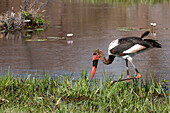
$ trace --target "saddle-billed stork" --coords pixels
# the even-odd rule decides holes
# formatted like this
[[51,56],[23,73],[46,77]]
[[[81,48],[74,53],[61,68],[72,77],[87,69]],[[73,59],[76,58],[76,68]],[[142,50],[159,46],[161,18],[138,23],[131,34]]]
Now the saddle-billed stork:
[[[132,61],[132,57],[137,54],[144,51],[154,47],[157,48],[161,48],[161,44],[159,44],[156,40],[150,39],[142,39],[145,37],[151,32],[149,31],[147,31],[140,36],[142,37],[127,37],[114,40],[111,42],[108,48],[108,55],[109,55],[108,59],[106,59],[102,50],[97,49],[93,51],[93,64],[91,76],[91,80],[92,80],[94,75],[96,71],[99,58],[103,61],[104,64],[108,65],[112,63],[115,57],[120,57],[124,59],[125,59],[126,65],[127,74],[127,78],[126,79],[122,79],[114,81],[111,81],[110,85],[116,82],[121,81],[127,80],[127,83],[129,83],[129,80],[132,79],[137,79],[141,77],[141,75],[138,70],[135,66]],[[135,77],[130,78],[129,76],[128,61],[131,63],[137,74],[137,76]]]

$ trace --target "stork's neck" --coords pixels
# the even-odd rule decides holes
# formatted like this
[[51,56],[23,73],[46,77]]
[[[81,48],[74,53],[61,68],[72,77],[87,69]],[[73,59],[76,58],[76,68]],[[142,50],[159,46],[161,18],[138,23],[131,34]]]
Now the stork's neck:
[[102,51],[98,49],[96,50],[94,50],[93,54],[97,54],[99,57],[103,62],[103,63],[107,65],[112,63],[115,57],[116,56],[111,55],[110,54],[108,59],[105,58],[103,51]]

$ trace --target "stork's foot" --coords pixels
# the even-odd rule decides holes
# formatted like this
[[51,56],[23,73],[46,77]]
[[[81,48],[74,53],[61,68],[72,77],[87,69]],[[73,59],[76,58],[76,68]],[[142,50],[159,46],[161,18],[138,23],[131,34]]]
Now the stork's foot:
[[108,86],[109,89],[111,85],[115,83],[115,81],[111,81],[109,85]]

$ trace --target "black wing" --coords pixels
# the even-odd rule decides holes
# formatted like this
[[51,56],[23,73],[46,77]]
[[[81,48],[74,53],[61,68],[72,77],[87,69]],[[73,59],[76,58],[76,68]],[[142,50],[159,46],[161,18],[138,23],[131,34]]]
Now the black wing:
[[[143,46],[142,48],[148,48],[151,46],[139,37],[125,37],[127,38],[123,38],[119,39],[119,43],[118,41],[119,44],[115,47],[110,50],[110,54],[111,53],[115,55],[121,55],[119,56],[125,55],[123,52],[129,49],[135,45],[137,44]],[[137,48],[135,49],[139,50],[141,49]],[[130,53],[125,53],[128,54],[132,54]]]

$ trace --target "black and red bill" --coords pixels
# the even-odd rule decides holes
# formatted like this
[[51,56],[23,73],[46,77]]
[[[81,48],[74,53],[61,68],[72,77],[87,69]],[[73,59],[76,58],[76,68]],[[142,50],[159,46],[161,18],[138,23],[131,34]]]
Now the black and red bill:
[[91,80],[92,80],[96,71],[98,62],[99,59],[97,55],[93,55],[93,63],[91,76]]

